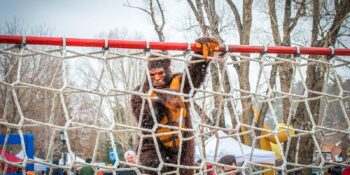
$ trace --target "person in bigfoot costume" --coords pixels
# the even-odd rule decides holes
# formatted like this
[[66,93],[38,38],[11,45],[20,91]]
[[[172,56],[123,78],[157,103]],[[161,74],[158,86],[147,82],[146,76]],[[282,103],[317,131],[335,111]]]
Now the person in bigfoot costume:
[[[186,140],[186,138],[192,137],[193,133],[189,131],[179,130],[183,128],[193,129],[189,109],[189,102],[184,102],[181,96],[158,92],[150,92],[149,82],[146,80],[143,85],[136,87],[135,91],[139,91],[142,86],[142,93],[150,93],[152,97],[150,103],[145,96],[133,95],[131,99],[133,114],[137,121],[141,123],[141,128],[151,129],[155,126],[155,122],[152,116],[152,108],[158,124],[164,125],[157,127],[155,132],[157,140],[157,144],[155,144],[151,132],[143,132],[144,137],[142,142],[141,149],[140,161],[141,165],[152,168],[157,168],[160,164],[160,158],[164,163],[177,164],[179,153],[180,155],[180,165],[194,166],[194,138]],[[151,55],[148,64],[148,68],[153,88],[167,91],[180,92],[185,94],[189,94],[191,90],[191,86],[189,81],[191,81],[194,88],[199,88],[203,82],[206,74],[209,63],[208,56],[213,56],[214,52],[219,50],[219,42],[212,38],[200,38],[196,40],[196,48],[201,49],[194,54],[202,55],[204,58],[192,57],[190,61],[196,61],[188,66],[190,76],[189,80],[187,73],[184,77],[186,80],[182,81],[183,73],[172,73],[170,67],[171,63],[170,59],[161,59],[157,56]],[[175,171],[176,167],[167,166],[163,164],[161,168],[162,173]],[[194,169],[188,169],[180,168],[180,175],[189,175],[194,173]],[[157,174],[157,171],[143,170],[147,174]],[[158,155],[156,149],[156,145],[159,145],[160,157]],[[182,142],[180,142],[179,135],[182,134]],[[181,82],[184,82],[183,89],[181,89]],[[144,99],[144,109],[142,107],[143,97]],[[170,128],[165,126],[176,127],[178,128]],[[182,148],[181,153],[180,152],[180,143]]]

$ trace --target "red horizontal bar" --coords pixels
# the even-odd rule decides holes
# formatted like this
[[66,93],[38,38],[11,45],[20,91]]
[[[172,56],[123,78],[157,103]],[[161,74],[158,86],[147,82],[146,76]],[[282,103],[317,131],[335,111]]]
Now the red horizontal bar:
[[[21,44],[25,41],[25,44],[34,45],[40,45],[63,46],[64,38],[60,37],[52,37],[30,36],[22,37],[24,36],[6,35],[0,35],[0,43],[7,44]],[[228,52],[245,53],[262,53],[266,51],[266,53],[281,54],[297,54],[297,47],[277,46],[268,46],[265,51],[265,46],[236,45],[228,45]],[[117,40],[107,40],[107,47],[112,48],[142,49],[146,49],[147,45],[146,41]],[[66,46],[102,47],[105,47],[105,39],[92,39],[70,38],[65,38]],[[149,42],[149,48],[157,50],[177,50],[184,51],[188,49],[188,43],[161,42]],[[331,48],[307,47],[300,47],[300,54],[321,55],[331,55]],[[350,55],[350,49],[340,48],[335,48],[334,51],[334,55]],[[190,48],[194,51],[198,51],[194,43],[190,43]],[[221,51],[225,51],[225,47],[221,47]]]

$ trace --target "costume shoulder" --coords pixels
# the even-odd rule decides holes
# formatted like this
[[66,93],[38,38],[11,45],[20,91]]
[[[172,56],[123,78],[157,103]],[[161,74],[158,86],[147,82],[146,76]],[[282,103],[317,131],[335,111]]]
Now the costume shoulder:
[[[147,81],[145,81],[143,85],[143,89],[142,92],[144,92],[148,91],[149,87],[149,85]],[[140,91],[141,85],[143,84],[138,85],[135,89],[134,87],[134,91]]]
[[180,91],[181,87],[182,79],[182,74],[180,73],[175,73],[177,74],[173,74],[171,77],[171,80],[169,85],[169,89],[171,90]]
[[139,91],[141,85],[139,85],[137,86],[132,90],[135,91]]
[[172,74],[171,78],[171,82],[174,78],[178,78],[176,77],[180,78],[180,81],[182,79],[183,75],[183,73],[176,73]]

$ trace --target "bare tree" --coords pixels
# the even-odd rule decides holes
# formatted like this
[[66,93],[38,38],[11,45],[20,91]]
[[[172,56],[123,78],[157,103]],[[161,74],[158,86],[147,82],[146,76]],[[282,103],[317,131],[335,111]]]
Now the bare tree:
[[[282,38],[280,32],[277,15],[276,14],[276,0],[269,0],[268,5],[268,10],[270,18],[271,29],[273,38],[275,45],[284,46],[291,46],[291,35],[298,22],[300,17],[304,16],[306,8],[305,0],[299,1],[294,1],[293,5],[292,0],[285,1],[284,6],[283,26],[282,31]],[[288,93],[291,87],[292,80],[293,70],[291,63],[285,62],[273,64],[270,74],[269,85],[272,88],[274,88],[276,84],[276,76],[278,70],[280,80],[281,92]],[[259,114],[258,121],[256,125],[257,127],[262,128],[264,123],[265,117],[269,108],[267,102],[264,102],[261,107]],[[290,109],[290,105],[289,98],[283,98],[283,121],[286,122],[288,118]],[[286,54],[278,54],[277,56],[281,58],[289,59],[290,56]],[[293,12],[296,14],[292,17]],[[295,5],[296,9],[292,9]],[[265,93],[269,93],[268,91]]]
[[[329,1],[316,0],[312,2],[312,9],[311,16],[312,14],[311,45],[313,47],[325,47],[334,46],[341,35],[341,29],[345,20],[349,20],[350,6],[350,1],[344,0],[334,1],[333,4],[325,4]],[[303,103],[299,104],[295,115],[291,122],[293,127],[304,130],[312,130],[312,125],[309,119],[308,108],[310,111],[312,116],[311,116],[315,123],[318,123],[320,116],[320,99],[316,99]],[[327,66],[323,64],[308,64],[306,76],[306,85],[308,90],[322,92]],[[306,165],[311,164],[314,151],[314,144],[311,135],[307,135],[300,138],[300,142],[304,144],[299,149],[299,163]],[[294,163],[296,159],[296,150],[297,140],[293,139],[291,143],[287,159]],[[299,173],[306,174],[311,174],[311,169],[304,169]],[[318,96],[316,93],[308,93],[308,98],[313,98]],[[317,56],[313,56],[310,58],[325,60],[327,60],[327,57],[318,58]],[[310,59],[307,63],[311,63]]]
[[147,14],[151,18],[154,29],[158,36],[159,41],[165,41],[165,39],[164,32],[163,32],[166,22],[165,20],[164,9],[160,1],[161,0],[155,0],[156,4],[155,6],[154,4],[154,0],[147,0],[145,3],[145,7],[141,7],[132,5],[128,0],[126,4],[124,6],[136,9],[137,9]]
[[[242,15],[239,14],[237,6],[230,0],[226,0],[227,4],[229,5],[232,12],[235,18],[237,28],[239,33],[240,41],[240,45],[249,45],[250,41],[251,28],[252,24],[252,10],[253,0],[244,1],[242,7],[243,11]],[[241,54],[243,57],[241,57],[241,63],[234,68],[238,69],[237,73],[239,76],[240,89],[246,91],[250,91],[249,72],[249,61],[246,61],[245,57],[249,57],[249,54]],[[241,98],[242,110],[242,115],[240,119],[242,123],[251,125],[253,122],[253,111],[251,98]],[[244,143],[249,145],[252,144],[252,138],[243,137]],[[241,92],[242,97],[250,95],[247,93]],[[247,131],[248,129],[244,127],[240,129]]]
[[[142,81],[145,64],[143,60],[135,59],[128,57],[120,56],[116,56],[115,53],[120,53],[132,55],[141,55],[144,53],[139,50],[134,51],[119,49],[111,49],[100,51],[98,56],[102,56],[106,54],[109,57],[115,58],[107,61],[94,60],[85,58],[83,62],[77,64],[84,65],[78,70],[79,74],[79,79],[83,80],[79,86],[84,88],[103,92],[107,92],[113,90],[122,89],[128,91],[133,91],[136,85]],[[84,93],[76,97],[75,102],[76,109],[74,110],[77,117],[78,121],[87,124],[92,124],[104,127],[110,127],[114,120],[115,123],[130,126],[138,126],[132,115],[130,104],[130,96],[118,96],[106,97],[98,96],[86,93]],[[121,133],[120,130],[127,130],[127,129],[116,125],[113,130],[114,132],[114,141],[120,153],[132,149],[136,141],[137,132],[135,131]],[[141,40],[145,38],[140,33],[129,31],[125,28],[116,28],[106,32],[102,32],[98,34],[98,38],[119,39],[126,39]],[[90,145],[90,147],[85,149],[91,149],[85,154],[91,154],[92,152],[91,145],[95,144],[95,135],[93,130],[88,130],[82,135],[87,135],[87,131],[93,137],[88,140],[78,139],[77,141],[79,145]],[[111,148],[111,142],[105,133],[101,133],[99,139],[104,140],[98,147]],[[100,151],[98,157],[103,157],[107,152]],[[98,116],[94,124],[95,119],[91,120],[91,116]],[[96,101],[100,102],[97,106]],[[108,152],[108,149],[103,150]]]
[[[278,23],[276,14],[276,10],[275,8],[276,4],[275,0],[270,0],[268,4],[272,34],[275,45],[287,46],[291,46],[291,34],[293,30],[297,24],[300,17],[305,15],[305,1],[299,1],[294,3],[298,8],[294,17],[291,16],[292,10],[293,5],[291,0],[285,1],[284,7],[283,28],[283,32],[282,39],[278,27]],[[291,89],[292,75],[293,69],[291,63],[284,62],[280,64],[273,64],[270,79],[270,86],[273,87],[275,86],[275,79],[277,72],[277,68],[279,72],[280,83],[281,87],[281,91],[287,93]],[[285,123],[289,115],[290,103],[288,98],[283,98],[283,117]],[[260,114],[259,121],[263,121],[267,111],[267,103],[264,103]],[[290,55],[283,54],[279,54],[278,57],[284,58],[288,58]],[[262,126],[261,124],[257,126]]]
[[[196,0],[194,4],[192,0],[187,0],[190,7],[195,16],[195,18],[198,24],[203,36],[207,37],[211,36],[217,39],[221,42],[224,42],[220,35],[219,30],[219,17],[216,11],[215,1],[206,1]],[[216,125],[221,127],[225,127],[224,112],[223,114],[224,104],[222,103],[223,97],[217,94],[214,98],[214,108],[212,112],[213,119]],[[218,68],[216,64],[211,64],[210,66],[212,86],[212,89],[217,92],[221,90],[221,84],[219,78],[220,73]],[[229,82],[225,80],[226,84],[224,86],[228,93],[230,88],[229,86]],[[223,64],[217,64],[223,69]],[[204,121],[210,121],[210,119],[204,119]],[[225,79],[228,80],[228,76],[225,76]],[[200,108],[204,108],[203,104]],[[198,108],[199,110],[199,106],[195,106]]]
[[[9,123],[18,124],[21,114],[28,120],[23,121],[24,126],[23,133],[33,133],[35,136],[35,152],[36,156],[44,157],[47,153],[51,135],[53,132],[49,127],[35,124],[29,120],[60,125],[63,125],[64,119],[61,105],[53,106],[53,104],[59,104],[59,100],[57,97],[57,93],[36,87],[27,86],[25,83],[33,85],[44,86],[50,88],[59,88],[62,84],[62,72],[60,68],[60,60],[46,55],[36,54],[31,53],[28,49],[37,49],[41,50],[46,47],[41,46],[15,46],[12,50],[14,53],[27,55],[25,57],[21,57],[8,54],[2,54],[0,57],[0,76],[3,82],[0,86],[1,102],[1,108],[2,120],[3,120]],[[43,25],[41,26],[37,26],[31,29],[25,29],[23,24],[20,19],[14,18],[12,21],[6,22],[5,26],[2,30],[5,34],[18,35],[26,35],[26,34],[47,36],[51,35],[49,27]],[[8,133],[18,133],[18,130],[12,130]],[[18,82],[13,86],[8,85],[15,82]],[[47,132],[40,132],[44,129],[49,131]],[[56,147],[58,143],[58,140],[56,140]],[[18,101],[18,107],[16,104]]]
[[[224,30],[228,27],[222,20],[224,14],[222,11],[218,12],[217,7],[217,1],[199,0],[187,0],[188,3],[194,15],[203,36],[212,36],[222,42],[224,41],[221,35]],[[240,39],[240,44],[249,44],[252,15],[251,13],[253,1],[245,1],[242,7],[243,11],[242,17],[243,21],[241,20],[241,16],[235,4],[231,0],[226,0],[234,17],[239,35]],[[221,84],[219,78],[219,70],[223,70],[224,66],[224,63],[219,61],[215,64],[211,64],[210,71],[211,69],[212,90],[218,92],[223,88],[225,93],[229,93],[231,88],[230,86],[227,71],[222,75],[223,79]],[[249,79],[249,61],[242,61],[246,58],[241,58],[242,62],[239,64],[234,64],[234,67],[237,72],[241,89],[248,91],[250,90]],[[224,113],[223,115],[224,106],[221,102],[224,98],[217,94],[214,98],[214,110],[212,114],[217,117],[213,120],[217,121],[216,126],[225,127]],[[243,113],[241,117],[241,122],[248,124],[252,124],[252,107],[250,98],[241,98]],[[231,103],[226,103],[231,117],[232,125],[236,126],[236,120],[234,116],[234,109]],[[251,139],[246,138],[244,143],[251,144]],[[245,96],[249,94],[241,92],[241,96]],[[232,57],[233,61],[237,61],[236,57]],[[248,54],[242,55],[243,56],[250,56]],[[241,128],[244,130],[249,130],[246,128]]]
[[[228,26],[224,25],[222,21],[222,16],[220,17],[218,13],[217,5],[216,1],[205,1],[197,0],[194,2],[190,0],[187,0],[187,4],[188,3],[194,15],[203,36],[207,37],[209,36],[213,37],[217,39],[222,43],[224,41],[220,33]],[[228,78],[227,69],[225,72],[221,72],[218,70],[223,70],[224,66],[223,62],[218,61],[211,64],[210,66],[212,87],[213,91],[220,92],[222,88],[226,94],[231,90]],[[227,105],[230,114],[232,119],[233,125],[234,127],[236,124],[232,104],[230,103],[225,104],[226,102],[223,103],[224,97],[220,95],[215,95],[213,101],[214,99],[214,108],[212,112],[213,120],[215,121],[215,125],[222,127],[225,127],[224,110],[224,106]],[[220,83],[220,73],[223,79]],[[192,28],[198,25],[193,25],[193,26],[189,28]],[[208,121],[207,119],[203,121]]]

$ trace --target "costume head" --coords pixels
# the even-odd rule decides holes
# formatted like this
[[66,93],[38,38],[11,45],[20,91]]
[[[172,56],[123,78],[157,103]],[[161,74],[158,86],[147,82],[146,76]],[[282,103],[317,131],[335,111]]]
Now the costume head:
[[[157,88],[163,88],[170,83],[171,73],[170,64],[171,66],[171,60],[167,58],[162,57],[157,55],[152,55],[149,57],[148,64],[148,69],[150,73],[152,80],[152,85],[156,87]],[[159,54],[167,55],[166,51]]]

